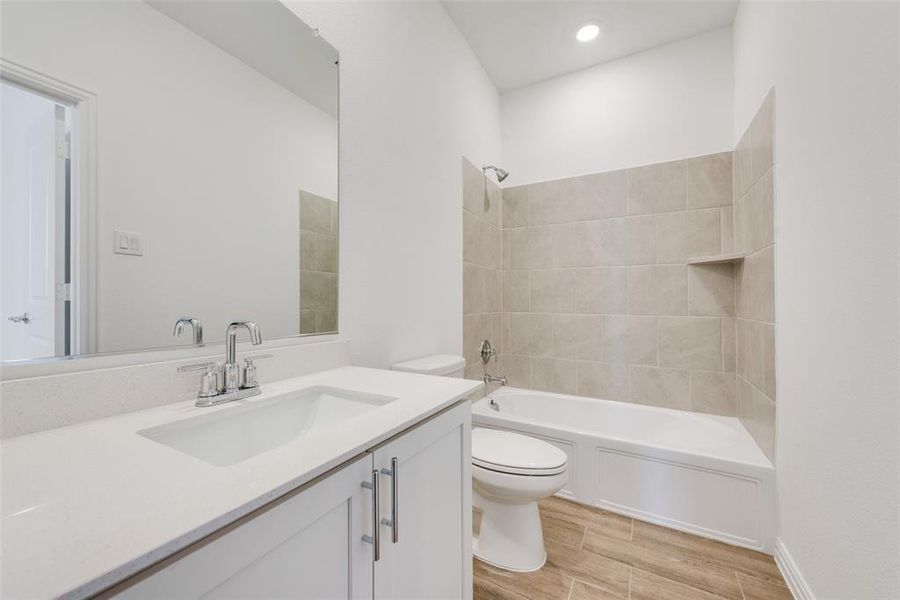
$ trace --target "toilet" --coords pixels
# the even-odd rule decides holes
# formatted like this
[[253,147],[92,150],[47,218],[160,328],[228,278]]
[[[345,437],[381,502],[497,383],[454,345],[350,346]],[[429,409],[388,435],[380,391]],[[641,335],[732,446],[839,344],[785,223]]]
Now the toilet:
[[[494,566],[511,571],[526,572],[540,569],[546,561],[538,501],[554,494],[563,488],[567,480],[567,456],[562,450],[544,441],[518,433],[473,426],[472,444],[473,505],[482,511],[480,532],[473,542],[473,553],[475,557]],[[466,362],[462,357],[450,355],[433,355],[393,365],[394,370],[442,376],[462,377]]]
[[480,531],[473,543],[473,553],[480,560],[507,570],[525,572],[540,569],[546,562],[538,501],[554,494],[563,488],[567,480],[567,456],[562,450],[544,441],[517,433],[473,426],[472,442],[473,505],[482,510]]

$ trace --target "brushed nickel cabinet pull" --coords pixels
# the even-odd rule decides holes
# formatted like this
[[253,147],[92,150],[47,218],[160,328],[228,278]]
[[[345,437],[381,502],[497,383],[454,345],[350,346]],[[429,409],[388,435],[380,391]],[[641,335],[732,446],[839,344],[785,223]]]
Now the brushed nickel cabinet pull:
[[363,535],[362,540],[373,545],[374,549],[374,562],[380,559],[380,537],[379,517],[380,513],[379,502],[379,470],[373,470],[371,482],[362,482],[361,486],[372,491],[372,511],[373,535]]
[[394,456],[391,460],[391,469],[381,469],[381,473],[391,477],[391,519],[382,519],[381,523],[392,528],[392,543],[397,543],[399,540],[399,521],[398,476],[398,459]]

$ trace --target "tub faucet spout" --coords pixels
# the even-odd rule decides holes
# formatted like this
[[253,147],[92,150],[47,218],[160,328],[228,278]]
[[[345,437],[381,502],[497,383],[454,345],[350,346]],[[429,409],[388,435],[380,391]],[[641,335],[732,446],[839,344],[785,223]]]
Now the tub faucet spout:
[[483,380],[486,385],[489,384],[497,383],[503,386],[509,385],[507,379],[505,376],[496,377],[489,374],[485,373],[483,377]]

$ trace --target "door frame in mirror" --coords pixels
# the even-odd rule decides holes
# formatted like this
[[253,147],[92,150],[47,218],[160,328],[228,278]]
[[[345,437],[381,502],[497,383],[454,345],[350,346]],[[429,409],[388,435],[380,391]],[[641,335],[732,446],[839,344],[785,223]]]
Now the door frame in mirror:
[[[196,357],[217,356],[224,351],[224,343],[215,343],[204,346],[167,346],[107,352],[97,352],[97,287],[96,270],[98,251],[97,195],[98,169],[98,94],[0,57],[0,78],[15,84],[66,102],[73,107],[73,130],[77,131],[76,144],[70,151],[79,160],[73,161],[72,194],[78,198],[76,233],[77,239],[73,239],[73,277],[76,282],[71,292],[78,298],[81,309],[75,320],[77,325],[73,333],[72,354],[27,360],[0,362],[0,381],[4,381],[168,361]],[[290,335],[269,340],[256,350],[347,339],[340,335],[341,277],[338,267],[336,331]],[[341,123],[337,118],[337,157],[340,173]],[[338,176],[337,187],[337,227],[341,224],[340,181]],[[338,113],[340,105],[340,59],[337,57]],[[338,230],[337,248],[340,255],[341,240]]]
[[73,167],[71,192],[73,209],[72,222],[78,225],[72,228],[72,245],[73,284],[69,292],[76,300],[77,312],[73,314],[72,343],[72,356],[89,355],[96,352],[97,327],[96,310],[97,289],[96,285],[97,237],[96,209],[97,173],[97,94],[18,64],[0,56],[0,79],[71,105],[73,117],[73,142],[70,152]]

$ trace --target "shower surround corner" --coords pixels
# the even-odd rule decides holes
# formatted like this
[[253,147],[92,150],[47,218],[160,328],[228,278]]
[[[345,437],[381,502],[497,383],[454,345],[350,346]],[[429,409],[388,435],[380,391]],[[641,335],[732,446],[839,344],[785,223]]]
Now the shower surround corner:
[[775,462],[775,412],[776,388],[775,365],[776,338],[775,291],[775,236],[774,225],[775,191],[774,186],[775,158],[774,154],[775,104],[774,91],[770,91],[738,143],[734,153],[734,215],[735,249],[745,256],[736,271],[737,304],[736,343],[737,416],[770,460]]

